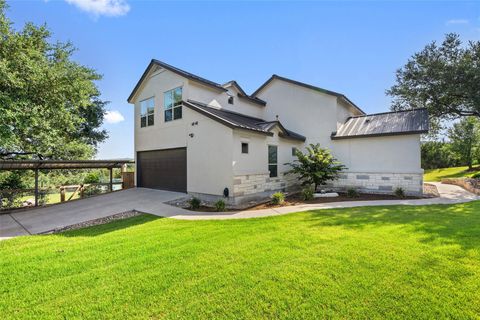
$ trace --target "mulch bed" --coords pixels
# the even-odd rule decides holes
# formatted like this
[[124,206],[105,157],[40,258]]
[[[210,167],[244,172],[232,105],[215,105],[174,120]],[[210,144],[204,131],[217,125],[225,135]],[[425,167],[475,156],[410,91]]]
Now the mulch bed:
[[[357,197],[349,197],[344,193],[339,193],[339,197],[334,197],[316,198],[312,200],[306,201],[302,200],[300,194],[296,194],[286,197],[285,202],[281,205],[275,205],[270,202],[262,204],[252,207],[246,210],[255,210],[296,205],[307,204],[318,204],[335,202],[356,201],[386,200],[399,200],[399,198],[393,195],[371,194],[364,194],[360,193]],[[418,197],[407,196],[402,199],[421,199]]]

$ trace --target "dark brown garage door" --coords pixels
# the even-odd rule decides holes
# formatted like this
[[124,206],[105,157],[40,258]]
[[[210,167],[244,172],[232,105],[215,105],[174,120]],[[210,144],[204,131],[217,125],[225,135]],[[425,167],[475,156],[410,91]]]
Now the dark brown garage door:
[[186,192],[187,186],[187,177],[186,148],[181,148],[177,149],[173,149],[137,152],[138,171],[137,180],[137,185],[141,187],[184,192]]

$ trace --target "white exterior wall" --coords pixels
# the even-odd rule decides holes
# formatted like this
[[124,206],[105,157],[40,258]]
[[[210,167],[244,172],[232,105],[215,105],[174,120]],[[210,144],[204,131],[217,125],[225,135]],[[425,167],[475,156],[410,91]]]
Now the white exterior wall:
[[[213,107],[221,108],[253,117],[261,118],[265,107],[240,98],[237,96],[238,92],[233,86],[227,88],[229,94],[226,92],[222,92],[210,89],[202,85],[192,81],[190,81],[189,94],[188,98],[200,102],[207,104]],[[230,93],[234,98],[234,104],[228,104],[228,99]]]
[[330,134],[337,130],[337,97],[325,94],[277,79],[269,83],[259,94],[258,97],[267,102],[263,118],[267,120],[275,120],[278,114],[281,124],[289,130],[302,134],[307,138],[306,144],[313,143],[319,143],[324,147],[330,148],[331,144]]
[[[231,150],[232,140],[232,130],[196,112],[184,107],[182,118],[165,123],[164,121],[163,96],[164,92],[182,86],[183,100],[189,96],[190,87],[187,80],[167,70],[152,72],[140,89],[134,100],[135,108],[135,137],[134,141],[135,147],[135,158],[138,151],[156,150],[187,147],[187,191],[218,195],[222,194],[225,187],[232,188],[232,172],[231,168],[232,158]],[[151,97],[155,99],[154,125],[140,128],[140,102]],[[190,123],[198,121],[198,125],[192,127]],[[194,134],[193,138],[189,137],[190,132]]]

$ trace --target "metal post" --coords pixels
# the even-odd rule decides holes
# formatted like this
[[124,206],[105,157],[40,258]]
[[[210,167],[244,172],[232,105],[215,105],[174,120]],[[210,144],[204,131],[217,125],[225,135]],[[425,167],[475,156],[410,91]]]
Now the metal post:
[[38,194],[39,196],[38,191],[38,169],[35,169],[35,206],[38,206]]
[[113,173],[112,175],[113,168],[109,168],[110,179],[109,190],[110,192],[113,191]]

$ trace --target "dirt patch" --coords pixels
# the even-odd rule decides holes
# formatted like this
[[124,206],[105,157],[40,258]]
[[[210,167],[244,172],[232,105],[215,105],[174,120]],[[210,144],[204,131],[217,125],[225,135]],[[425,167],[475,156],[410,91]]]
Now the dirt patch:
[[113,221],[125,219],[136,216],[142,215],[143,213],[136,211],[130,211],[122,213],[116,214],[102,218],[91,220],[84,222],[75,224],[61,228],[55,229],[42,234],[51,234],[64,232],[66,231],[79,229],[97,225],[105,224]]

